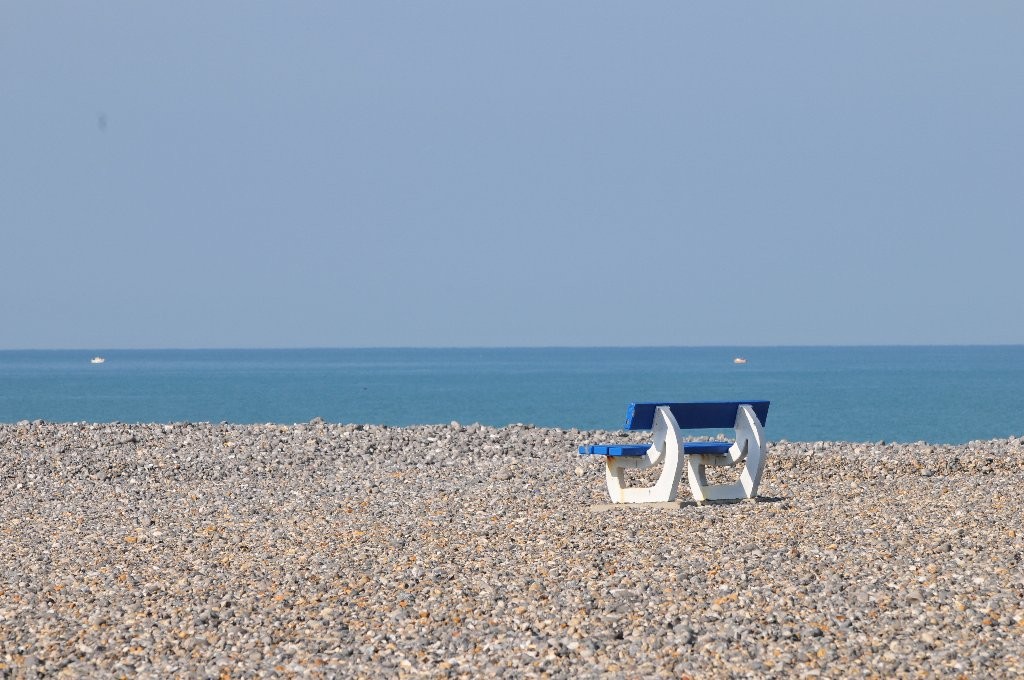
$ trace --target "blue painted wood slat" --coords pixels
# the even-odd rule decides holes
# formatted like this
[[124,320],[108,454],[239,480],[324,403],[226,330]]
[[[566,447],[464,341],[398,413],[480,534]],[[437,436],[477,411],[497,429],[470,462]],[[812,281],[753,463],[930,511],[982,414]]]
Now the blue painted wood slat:
[[742,401],[734,402],[667,403],[663,402],[635,403],[629,405],[624,430],[652,430],[656,407],[663,405],[669,406],[681,429],[731,428],[735,425],[736,413],[740,404],[750,404],[763,427],[766,423],[770,401]]
[[732,442],[723,442],[711,441],[709,442],[688,442],[684,443],[684,451],[687,454],[702,455],[722,455],[727,454],[732,445]]
[[599,444],[595,445],[579,446],[579,454],[590,455],[623,456],[630,456],[635,457],[645,455],[650,446],[649,444],[637,445],[625,445]]
[[[617,457],[621,456],[636,457],[645,455],[649,448],[650,444],[634,445],[599,444],[597,445],[587,445],[579,447],[579,454],[584,455],[601,455]],[[709,442],[684,442],[684,453],[699,455],[725,455],[731,446],[731,442],[722,442],[713,441]]]

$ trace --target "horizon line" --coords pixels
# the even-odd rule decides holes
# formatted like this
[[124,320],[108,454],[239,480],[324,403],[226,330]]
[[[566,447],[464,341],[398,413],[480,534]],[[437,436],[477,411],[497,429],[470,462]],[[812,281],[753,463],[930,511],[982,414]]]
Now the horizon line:
[[94,352],[177,351],[304,351],[399,350],[480,350],[601,349],[799,349],[850,348],[890,348],[1019,347],[1024,346],[1024,342],[1009,342],[1005,343],[871,343],[849,344],[833,343],[811,344],[706,344],[679,345],[667,344],[635,345],[630,344],[614,345],[573,345],[549,344],[525,345],[363,345],[341,346],[314,345],[304,346],[247,346],[147,347],[54,347],[32,348],[0,348],[0,352]]

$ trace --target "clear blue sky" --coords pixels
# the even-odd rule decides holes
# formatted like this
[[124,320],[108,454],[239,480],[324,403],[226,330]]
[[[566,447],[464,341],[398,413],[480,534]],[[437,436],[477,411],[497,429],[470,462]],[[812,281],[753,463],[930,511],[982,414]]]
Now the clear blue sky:
[[516,2],[175,3],[6,3],[0,11],[0,348],[1024,343],[1024,2]]

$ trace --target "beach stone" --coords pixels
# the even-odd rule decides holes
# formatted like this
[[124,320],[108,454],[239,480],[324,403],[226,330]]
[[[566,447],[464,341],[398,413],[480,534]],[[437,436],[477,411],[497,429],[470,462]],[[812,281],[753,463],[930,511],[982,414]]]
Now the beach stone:
[[166,423],[156,424],[23,422],[0,427],[0,662],[0,677],[294,677],[598,677],[770,677],[925,676],[1010,677],[1024,673],[1024,577],[1021,572],[1024,451],[1016,438],[954,446],[934,443],[776,442],[770,446],[759,502],[695,506],[682,485],[678,502],[655,508],[608,503],[602,458],[577,456],[578,445],[601,441],[643,442],[645,433],[591,432],[516,425],[502,428],[454,423],[403,428],[332,423],[316,418],[301,424]]

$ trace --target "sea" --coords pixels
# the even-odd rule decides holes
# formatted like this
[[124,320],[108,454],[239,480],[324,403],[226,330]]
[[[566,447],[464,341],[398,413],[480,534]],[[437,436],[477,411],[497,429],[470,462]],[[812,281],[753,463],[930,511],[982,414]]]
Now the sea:
[[[106,350],[0,351],[0,422],[159,422],[301,423],[320,417],[327,422],[397,425],[452,423],[502,426],[519,423],[543,427],[614,430],[621,427],[630,401],[771,401],[766,427],[768,440],[961,443],[1024,434],[1024,345],[1001,346],[734,347],[358,349]],[[90,362],[98,354],[104,363]]]

